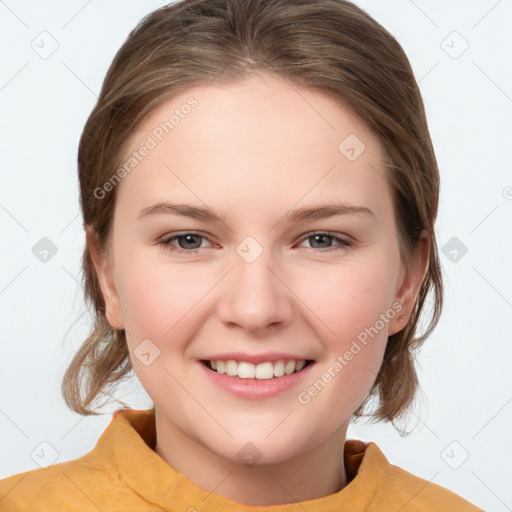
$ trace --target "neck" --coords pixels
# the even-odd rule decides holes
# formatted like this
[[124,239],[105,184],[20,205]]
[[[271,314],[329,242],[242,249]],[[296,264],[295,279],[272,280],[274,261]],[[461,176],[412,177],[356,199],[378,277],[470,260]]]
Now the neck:
[[303,451],[292,458],[271,464],[256,464],[249,467],[236,460],[227,459],[215,453],[203,444],[187,436],[178,428],[157,411],[155,415],[157,436],[155,452],[170,465],[202,489],[246,505],[257,506],[274,506],[305,501],[320,498],[339,491],[348,483],[343,462],[343,448],[348,424],[336,431],[320,444]]

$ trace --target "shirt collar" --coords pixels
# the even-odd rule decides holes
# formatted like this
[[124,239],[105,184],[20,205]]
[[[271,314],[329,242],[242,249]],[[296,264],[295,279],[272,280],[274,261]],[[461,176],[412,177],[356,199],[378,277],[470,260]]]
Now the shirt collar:
[[[184,475],[173,468],[154,451],[156,440],[156,430],[154,410],[121,409],[115,412],[111,422],[100,438],[94,450],[96,456],[107,459],[113,457],[114,463],[126,484],[148,501],[165,509],[210,511],[237,512],[244,510],[248,512],[262,511],[264,507],[244,505],[230,499],[212,493],[199,487]],[[324,497],[301,502],[305,510],[312,512],[342,509],[347,512],[361,512],[366,510],[376,495],[380,482],[384,481],[386,466],[390,464],[375,443],[349,439],[344,443],[344,462],[348,483],[342,490]],[[297,503],[271,506],[274,512],[291,512],[297,510]],[[105,463],[112,464],[111,459]]]

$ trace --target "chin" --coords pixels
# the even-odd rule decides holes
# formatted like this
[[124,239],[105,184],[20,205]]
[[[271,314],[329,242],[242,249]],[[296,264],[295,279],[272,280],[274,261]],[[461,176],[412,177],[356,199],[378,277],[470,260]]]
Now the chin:
[[234,438],[225,437],[222,443],[216,443],[211,447],[211,437],[206,446],[219,456],[233,463],[248,467],[278,464],[288,461],[304,451],[305,435],[297,433],[295,437],[284,428],[278,433],[279,427],[272,433],[279,421],[275,421],[271,429],[263,428],[255,428],[249,429],[245,426],[236,431],[236,429],[229,429]]

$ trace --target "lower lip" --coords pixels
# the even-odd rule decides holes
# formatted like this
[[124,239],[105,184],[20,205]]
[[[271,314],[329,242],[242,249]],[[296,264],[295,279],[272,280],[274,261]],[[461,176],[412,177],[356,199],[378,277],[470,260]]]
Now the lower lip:
[[237,377],[228,376],[209,369],[205,364],[198,362],[207,376],[213,383],[239,397],[254,400],[270,398],[294,387],[309,374],[311,369],[315,363],[311,363],[298,372],[280,377],[262,380],[253,378],[251,379],[244,379]]

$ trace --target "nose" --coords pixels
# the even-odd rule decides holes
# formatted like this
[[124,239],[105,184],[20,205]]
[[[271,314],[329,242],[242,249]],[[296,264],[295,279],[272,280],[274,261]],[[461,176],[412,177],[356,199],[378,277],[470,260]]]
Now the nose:
[[293,315],[293,294],[286,280],[285,273],[279,271],[278,266],[267,251],[263,251],[254,261],[249,262],[237,254],[233,255],[233,268],[220,284],[218,310],[219,317],[226,325],[237,326],[251,332],[253,335],[266,333],[270,327],[285,326],[291,322]]

